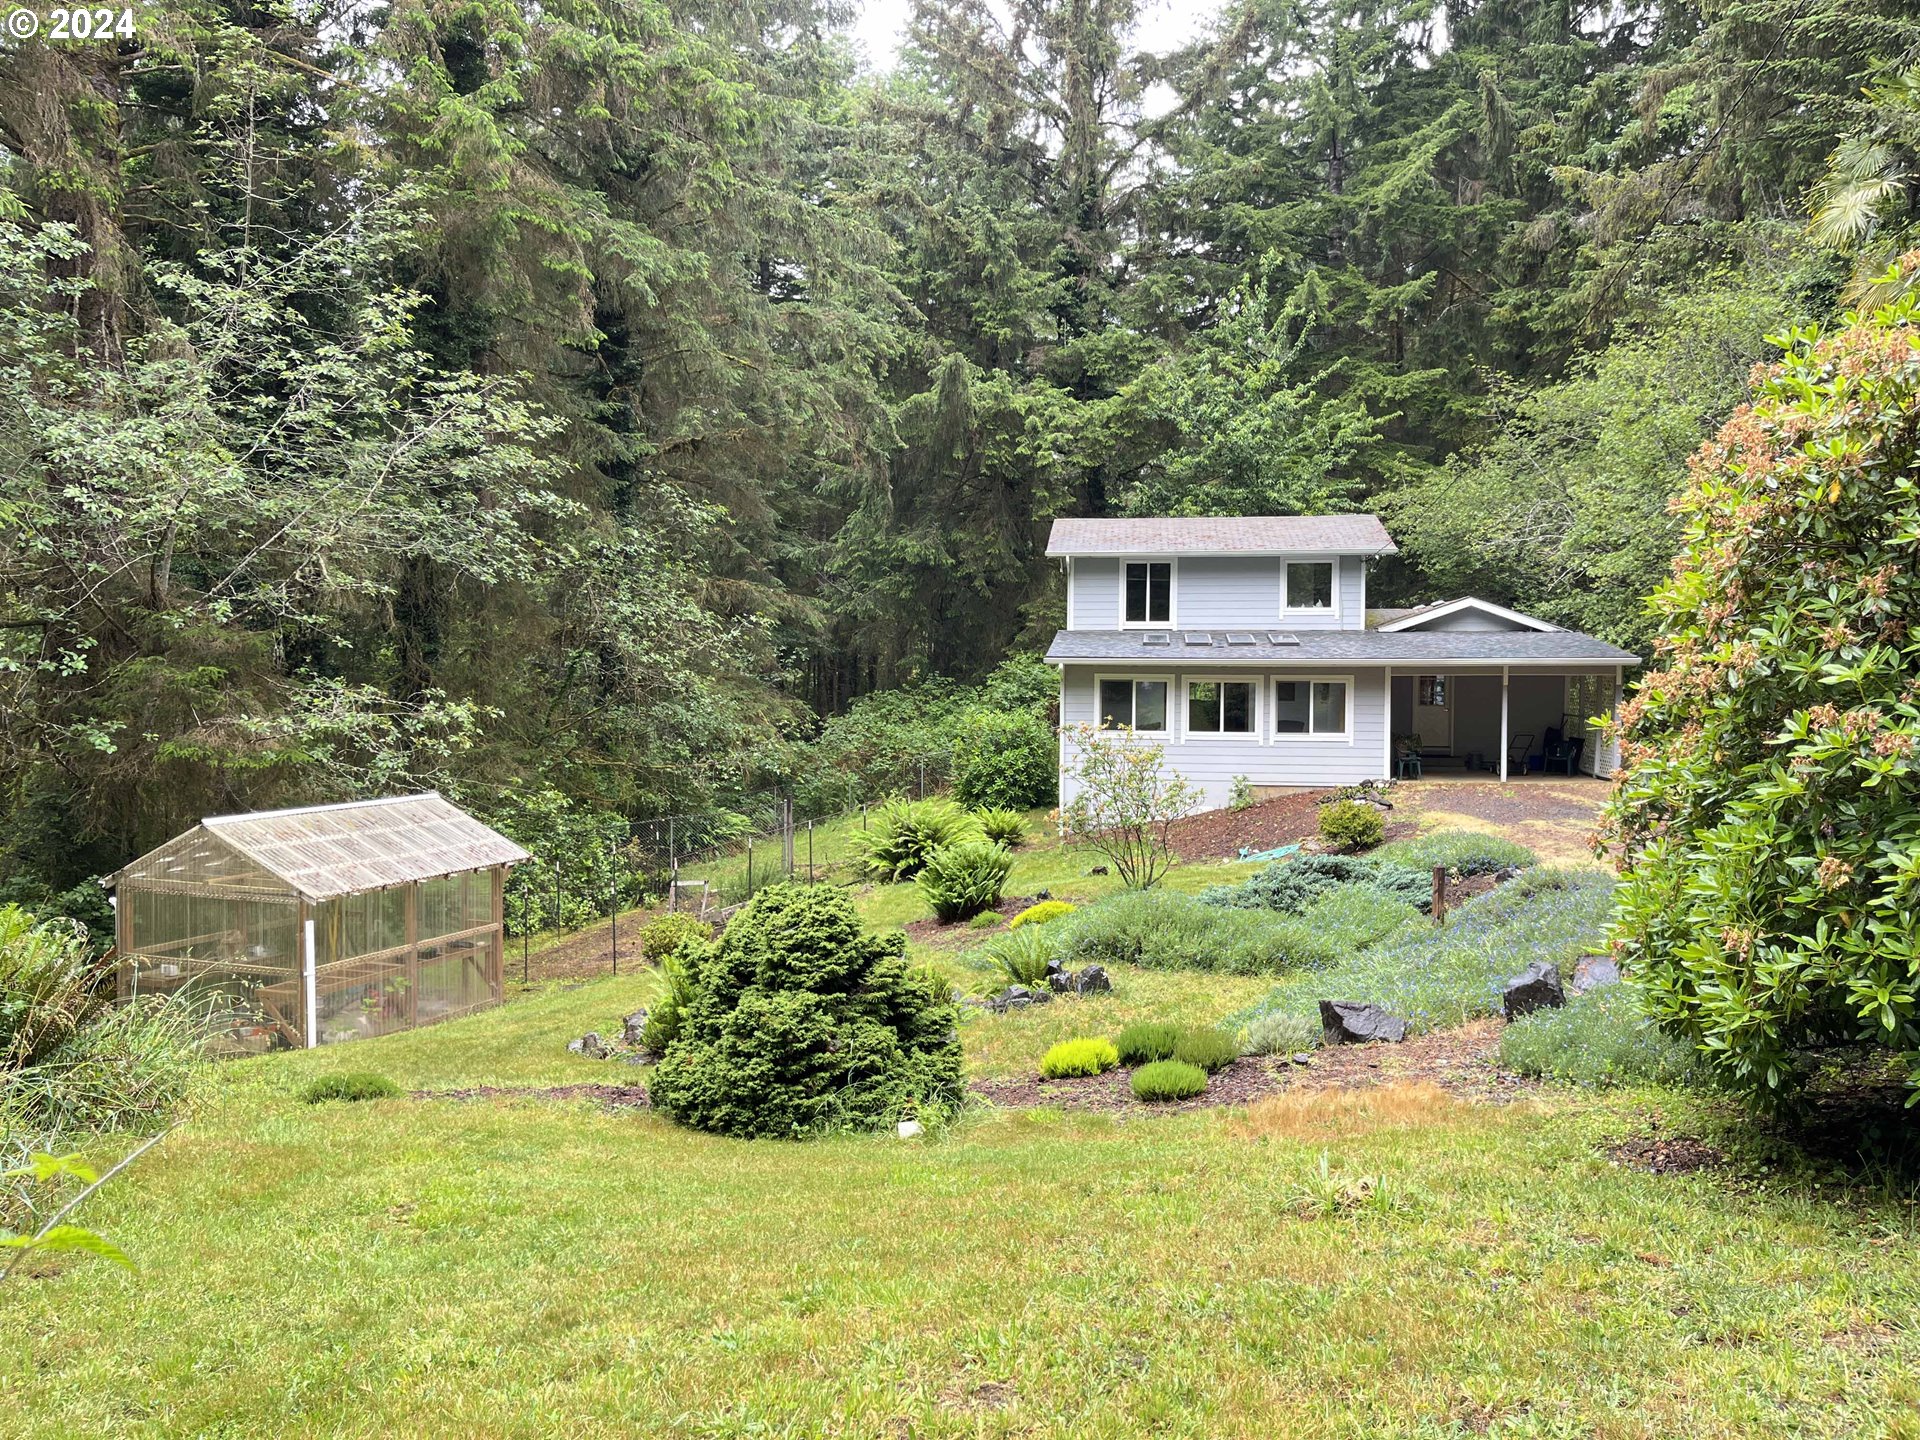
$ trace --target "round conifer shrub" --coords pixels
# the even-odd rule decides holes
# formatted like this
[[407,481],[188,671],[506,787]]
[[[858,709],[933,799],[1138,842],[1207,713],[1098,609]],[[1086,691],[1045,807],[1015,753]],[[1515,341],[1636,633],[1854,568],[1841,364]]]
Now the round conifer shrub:
[[1920,1086],[1920,567],[1920,290],[1920,264],[1905,261],[1902,298],[1829,334],[1813,326],[1788,333],[1784,361],[1757,375],[1754,396],[1691,461],[1689,487],[1675,503],[1685,531],[1674,573],[1651,600],[1659,631],[1654,660],[1619,715],[1622,771],[1605,824],[1623,859],[1612,954],[1638,982],[1649,1012],[1675,1035],[1694,1042],[1727,1079],[1771,1105],[1802,1082],[1807,1047],[1845,1043],[1900,1052],[1910,1085]]
[[1384,837],[1385,829],[1384,819],[1377,807],[1360,801],[1340,800],[1321,807],[1318,819],[1318,829],[1321,837],[1345,850],[1362,850],[1379,844]]
[[864,935],[849,897],[832,887],[783,884],[765,888],[736,913],[717,942],[697,953],[679,1025],[648,1086],[655,1107],[691,1128],[735,1136],[799,1138],[831,1128],[875,1129],[902,1116],[950,1107],[962,1095],[961,1053],[950,986],[934,972],[907,964],[904,934]]
[[982,839],[964,841],[936,850],[918,875],[918,884],[938,918],[945,923],[963,921],[998,904],[1013,863],[1011,852],[1004,846]]
[[1203,1093],[1207,1085],[1207,1074],[1197,1066],[1177,1060],[1168,1059],[1145,1065],[1134,1071],[1131,1077],[1131,1091],[1136,1099],[1149,1102],[1166,1102],[1188,1099]]

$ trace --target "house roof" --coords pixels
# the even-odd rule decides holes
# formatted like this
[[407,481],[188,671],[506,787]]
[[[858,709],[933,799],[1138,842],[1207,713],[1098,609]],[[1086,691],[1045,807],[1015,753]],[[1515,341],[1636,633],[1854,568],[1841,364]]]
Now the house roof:
[[1050,556],[1123,556],[1165,554],[1396,554],[1396,547],[1378,517],[1368,513],[1313,516],[1179,517],[1123,519],[1066,518],[1054,520],[1046,552]]
[[1563,628],[1552,623],[1472,596],[1396,611],[1368,612],[1368,626],[1390,631],[1419,628],[1434,620],[1466,611],[1473,611],[1527,629],[1542,631],[1555,631]]
[[[1571,631],[1479,631],[1283,630],[1265,629],[1059,631],[1045,656],[1050,663],[1105,661],[1142,665],[1214,666],[1336,663],[1374,666],[1395,665],[1489,664],[1558,669],[1639,664],[1641,658],[1593,637]],[[1148,637],[1165,637],[1167,644],[1155,643]]]
[[530,859],[529,852],[432,792],[407,796],[208,818],[182,836],[126,867],[114,879],[164,880],[176,854],[186,869],[195,841],[210,836],[311,902]]

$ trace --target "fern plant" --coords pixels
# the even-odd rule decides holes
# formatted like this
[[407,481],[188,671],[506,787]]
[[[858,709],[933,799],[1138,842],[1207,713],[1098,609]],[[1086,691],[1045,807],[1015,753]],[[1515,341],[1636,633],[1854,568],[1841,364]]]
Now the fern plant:
[[965,920],[998,904],[1013,861],[1008,848],[981,838],[965,840],[937,849],[919,871],[918,884],[938,918],[947,924]]
[[849,846],[855,867],[867,878],[887,884],[915,877],[938,850],[982,837],[978,821],[949,799],[936,798],[917,801],[893,800],[870,817],[869,828],[851,837]]

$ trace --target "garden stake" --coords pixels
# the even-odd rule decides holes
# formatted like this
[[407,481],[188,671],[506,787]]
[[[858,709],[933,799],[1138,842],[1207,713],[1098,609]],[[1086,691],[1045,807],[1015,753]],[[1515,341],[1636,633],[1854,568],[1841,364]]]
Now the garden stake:
[[1446,895],[1445,890],[1446,870],[1444,866],[1437,865],[1432,868],[1432,914],[1435,925],[1443,922],[1446,911]]

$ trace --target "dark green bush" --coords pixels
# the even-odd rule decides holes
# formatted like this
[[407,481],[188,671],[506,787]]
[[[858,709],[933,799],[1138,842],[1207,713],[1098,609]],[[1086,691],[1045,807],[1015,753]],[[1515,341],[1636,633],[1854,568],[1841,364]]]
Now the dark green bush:
[[341,1072],[318,1077],[301,1090],[301,1099],[310,1104],[334,1101],[352,1102],[396,1098],[403,1094],[400,1087],[384,1075],[370,1072]]
[[1013,864],[1011,852],[1004,846],[982,839],[963,840],[936,850],[919,872],[918,884],[939,919],[947,923],[965,920],[997,904]]
[[1210,1075],[1232,1063],[1242,1053],[1236,1036],[1222,1030],[1209,1028],[1183,1028],[1179,1033],[1172,1055],[1173,1060],[1195,1066]]
[[849,838],[849,850],[855,867],[868,878],[887,883],[912,878],[922,870],[937,850],[967,840],[980,839],[980,830],[975,820],[951,800],[938,797],[919,801],[895,800],[870,814],[867,828]]
[[1114,1044],[1102,1037],[1072,1039],[1054,1044],[1045,1052],[1039,1067],[1041,1077],[1053,1079],[1097,1075],[1113,1068],[1120,1062]]
[[640,940],[643,956],[656,964],[688,942],[701,942],[712,939],[712,927],[694,915],[671,912],[653,917],[641,926]]
[[1170,1102],[1191,1098],[1204,1092],[1207,1085],[1207,1073],[1195,1065],[1172,1059],[1147,1064],[1133,1071],[1131,1078],[1131,1091],[1135,1098],[1149,1102]]
[[1345,885],[1369,885],[1426,910],[1431,904],[1431,878],[1383,859],[1391,845],[1368,857],[1337,855],[1302,855],[1274,862],[1238,886],[1215,886],[1202,891],[1199,898],[1210,905],[1241,909],[1267,909],[1286,914],[1300,914],[1317,897]]
[[1527,868],[1537,864],[1537,858],[1531,850],[1505,838],[1475,831],[1451,829],[1393,842],[1381,847],[1370,858],[1393,865],[1405,867],[1429,877],[1433,867],[1442,866],[1463,876],[1493,873],[1510,868]]
[[1321,934],[1298,918],[1215,906],[1178,893],[1129,891],[1107,897],[1046,928],[1058,931],[1061,960],[1075,969],[1087,963],[1140,965],[1146,968],[1215,970],[1238,974],[1266,974],[1328,965],[1343,953],[1337,938]]
[[1028,832],[1024,815],[1019,810],[987,808],[976,811],[974,816],[987,840],[1004,845],[1011,849],[1017,848],[1027,838]]
[[1169,1058],[1173,1055],[1179,1036],[1179,1028],[1170,1022],[1148,1022],[1130,1023],[1115,1039],[1115,1047],[1122,1064],[1133,1066]]
[[964,713],[958,720],[953,746],[952,782],[955,795],[968,806],[1019,811],[1052,804],[1057,793],[1058,749],[1055,731],[1044,717],[1028,712],[976,709]]
[[799,1137],[835,1127],[868,1128],[956,1104],[962,1092],[961,1055],[950,988],[939,974],[907,964],[904,934],[864,935],[849,898],[834,887],[779,884],[763,890],[734,916],[720,938],[700,955],[678,1035],[668,1044],[649,1085],[655,1107],[692,1128],[739,1136]]
[[1385,822],[1380,810],[1371,804],[1353,800],[1338,800],[1321,807],[1318,819],[1318,831],[1324,839],[1347,850],[1359,850],[1378,845],[1384,836]]

